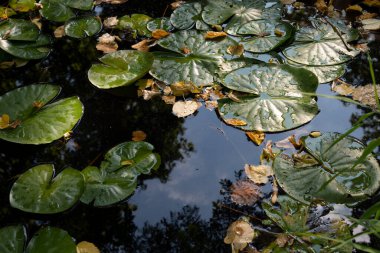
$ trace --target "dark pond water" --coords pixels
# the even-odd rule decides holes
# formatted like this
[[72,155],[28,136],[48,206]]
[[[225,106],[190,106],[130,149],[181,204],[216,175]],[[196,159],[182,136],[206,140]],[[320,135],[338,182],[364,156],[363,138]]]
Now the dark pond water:
[[[13,88],[38,82],[49,82],[61,85],[63,89],[61,97],[78,94],[85,106],[85,115],[68,142],[57,141],[48,145],[35,146],[21,145],[0,141],[0,227],[12,224],[25,223],[31,232],[46,224],[62,228],[79,241],[84,240],[95,243],[104,252],[230,252],[230,248],[222,242],[229,224],[241,215],[217,204],[230,205],[226,192],[228,186],[238,178],[245,163],[258,164],[262,147],[258,147],[248,140],[243,132],[221,122],[215,112],[201,108],[197,114],[181,120],[171,114],[171,107],[159,99],[145,101],[139,98],[118,96],[94,88],[87,79],[87,71],[101,54],[95,50],[96,39],[77,40],[66,38],[55,42],[54,50],[48,58],[38,62],[31,62],[26,66],[18,69],[0,70],[0,95]],[[103,154],[109,149],[119,143],[130,140],[134,130],[143,130],[162,157],[162,165],[156,173],[141,179],[137,190],[133,196],[119,205],[107,208],[95,208],[80,204],[65,213],[57,215],[32,215],[11,208],[8,200],[9,190],[17,175],[38,163],[54,163],[58,170],[71,166],[80,170],[91,164],[97,165]],[[305,126],[284,133],[267,135],[266,140],[280,141],[292,134],[299,135],[313,130],[343,132],[351,127],[358,117],[366,112],[355,105],[332,99],[318,98],[320,112],[314,120]],[[97,7],[96,11],[103,17],[136,13],[142,13],[153,16],[161,16],[171,1],[131,0],[123,6]],[[366,56],[362,56],[349,64],[344,78],[347,82],[359,85],[371,83]],[[380,118],[372,118],[353,135],[366,142],[380,136]],[[378,40],[370,43],[376,76],[380,79],[379,71],[380,45]],[[318,93],[333,95],[328,84],[319,86]],[[362,204],[357,212],[380,199],[379,195]],[[259,207],[255,206],[245,210],[260,215]]]

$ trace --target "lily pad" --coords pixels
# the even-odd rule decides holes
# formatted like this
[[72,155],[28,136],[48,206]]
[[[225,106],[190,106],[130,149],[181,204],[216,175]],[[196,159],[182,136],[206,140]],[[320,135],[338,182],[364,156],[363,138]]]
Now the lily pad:
[[284,22],[280,23],[276,23],[272,21],[268,20],[261,20],[259,21],[251,21],[243,25],[239,28],[238,33],[242,35],[252,35],[253,37],[242,42],[245,50],[255,53],[265,53],[275,49],[287,41],[292,37],[293,33],[293,27],[289,24]]
[[283,50],[283,54],[292,61],[306,65],[318,66],[337,65],[348,61],[360,53],[360,52],[346,43],[347,48],[343,42],[342,39],[348,40],[348,36],[344,35],[341,39],[339,36],[329,24],[319,23],[317,28],[309,27],[303,27],[296,33],[295,42],[290,46]]
[[76,245],[74,241],[70,235],[65,231],[61,229],[52,227],[47,227],[39,230],[33,237],[29,243],[25,253],[40,253],[44,252],[55,253],[76,253]]
[[82,174],[78,171],[71,168],[67,168],[54,177],[55,170],[53,165],[49,164],[44,164],[33,167],[21,175],[13,185],[10,194],[10,202],[13,207],[21,210],[27,212],[43,214],[59,213],[71,208],[80,198],[84,189],[84,179]]
[[195,3],[190,3],[181,5],[180,7],[173,11],[172,16],[171,14],[170,20],[174,27],[181,30],[185,30],[193,28],[195,24],[196,29],[201,30],[208,30],[209,26],[202,20],[201,11],[202,13],[202,7],[201,3],[197,2],[193,2]]
[[115,27],[118,29],[131,29],[137,33],[137,35],[150,37],[151,36],[151,32],[147,29],[147,23],[153,19],[149,16],[142,14],[132,14],[131,16],[127,15],[124,16],[120,18],[119,19],[118,25]]
[[294,128],[304,124],[312,120],[318,112],[318,107],[314,98],[303,93],[312,93],[316,91],[318,84],[318,80],[316,76],[308,70],[296,68],[286,65],[271,65],[261,64],[235,70],[226,76],[222,84],[231,89],[252,94],[252,95],[239,97],[239,101],[234,101],[230,99],[222,99],[218,100],[218,111],[223,120],[227,122],[236,119],[246,123],[236,127],[246,130],[255,130],[267,132],[275,132],[282,131]]
[[0,22],[0,39],[4,40],[23,41],[35,41],[38,39],[40,31],[39,30],[37,26],[33,23],[29,21],[20,19],[9,19],[4,21]]
[[151,32],[155,31],[156,30],[164,30],[170,32],[174,30],[175,28],[170,21],[170,19],[166,17],[161,17],[163,18],[156,18],[152,20],[147,23],[147,29]]
[[14,128],[9,128],[0,130],[0,138],[8,141],[25,144],[36,144],[49,143],[60,138],[66,133],[70,131],[80,119],[83,113],[83,106],[78,97],[72,97],[60,100],[51,104],[47,104],[60,92],[60,87],[54,85],[44,84],[36,84],[19,88],[9,92],[0,97],[0,114],[8,114],[12,122],[18,121],[19,125]]
[[39,3],[44,7],[40,10],[40,14],[45,18],[51,21],[60,22],[64,22],[76,16],[73,9],[86,10],[91,10],[93,6],[93,0],[80,0],[82,1],[74,0],[41,0]]
[[16,57],[23,59],[31,60],[36,59],[40,59],[44,58],[48,56],[51,50],[50,45],[51,47],[51,41],[49,36],[44,35],[40,35],[37,40],[32,42],[24,41],[18,41],[0,40],[0,48],[6,52]]
[[151,53],[138,51],[134,50],[120,50],[115,52],[107,54],[99,59],[103,64],[93,64],[88,73],[88,77],[91,83],[97,87],[103,89],[107,89],[114,88],[127,85],[132,84],[136,81],[144,76],[148,72],[152,65],[153,61],[153,56]]
[[101,163],[100,169],[96,167],[87,167],[81,172],[85,175],[86,184],[85,191],[81,199],[82,202],[88,204],[93,202],[93,206],[107,206],[122,201],[133,193],[137,185],[137,177],[141,174],[148,174],[152,170],[156,170],[160,164],[160,156],[152,151],[154,147],[150,144],[145,142],[126,142],[118,145],[107,152],[105,156],[105,160]]
[[26,232],[24,227],[20,225],[16,226],[12,226],[4,227],[0,229],[0,252],[5,253],[23,253],[26,240]]
[[35,9],[35,5],[36,1],[34,0],[10,0],[9,3],[9,5],[10,7],[18,12],[27,12]]
[[165,49],[172,51],[172,53],[162,52],[156,53],[154,62],[150,71],[150,74],[159,80],[164,82],[169,85],[181,81],[199,86],[209,85],[214,82],[215,74],[224,62],[224,58],[227,54],[227,48],[237,44],[236,42],[228,38],[224,38],[215,40],[206,40],[203,33],[195,30],[187,30],[174,33],[167,37],[158,41],[158,44]]
[[380,168],[376,160],[373,155],[369,155],[366,161],[353,168],[353,166],[364,151],[365,147],[360,141],[350,136],[346,137],[330,148],[334,141],[341,136],[337,133],[325,133],[316,138],[308,137],[304,137],[303,141],[306,151],[314,157],[316,163],[308,164],[300,163],[285,154],[278,155],[274,161],[273,167],[278,182],[283,189],[291,196],[296,199],[303,202],[308,202],[315,198],[336,203],[354,203],[366,199],[377,191],[380,186]]
[[102,24],[100,20],[99,19],[95,17],[90,16],[88,17],[83,17],[71,19],[66,22],[65,25],[64,30],[65,28],[65,34],[71,37],[76,38],[84,38],[92,36],[100,32],[102,28]]

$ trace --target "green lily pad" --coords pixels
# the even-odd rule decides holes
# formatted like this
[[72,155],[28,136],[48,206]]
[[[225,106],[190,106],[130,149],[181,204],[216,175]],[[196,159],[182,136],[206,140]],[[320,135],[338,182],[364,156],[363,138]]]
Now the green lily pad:
[[161,17],[163,18],[156,18],[152,20],[147,23],[147,29],[151,32],[161,29],[169,32],[173,31],[175,28],[170,21],[170,19],[166,17]]
[[16,226],[12,226],[4,227],[0,229],[0,252],[5,253],[23,253],[26,240],[26,232],[24,227],[20,225]]
[[20,19],[9,19],[0,23],[0,37],[2,40],[25,41],[35,41],[38,39],[40,31],[39,30],[37,26],[33,23],[29,21]]
[[151,36],[151,32],[147,29],[147,23],[153,19],[149,16],[142,14],[132,14],[131,16],[127,15],[124,16],[120,18],[119,19],[118,26],[117,24],[116,28],[122,30],[127,29],[131,29],[137,33],[137,35],[142,36],[150,37]]
[[239,28],[238,33],[242,35],[251,35],[254,37],[241,42],[245,50],[255,53],[264,53],[268,52],[277,48],[283,44],[291,38],[293,34],[293,27],[289,24],[284,22],[280,23],[276,23],[272,21],[268,20],[262,20],[258,21],[251,21],[243,25]]
[[45,18],[51,21],[60,22],[64,22],[70,19],[76,17],[73,9],[86,10],[91,10],[93,6],[93,0],[80,0],[82,1],[74,0],[42,0],[38,3],[42,4],[43,8],[40,10],[40,14]]
[[62,212],[70,208],[79,201],[84,189],[84,179],[82,174],[78,171],[71,168],[67,168],[54,177],[55,170],[53,165],[49,164],[44,164],[33,167],[21,175],[13,185],[10,194],[10,200],[11,206],[26,212],[45,214],[57,213]]
[[65,231],[61,229],[52,227],[46,227],[39,230],[33,237],[29,243],[25,253],[40,253],[44,252],[55,253],[77,253],[76,245],[72,237]]
[[148,72],[152,65],[153,61],[153,55],[150,53],[133,50],[120,50],[115,52],[111,53],[105,55],[99,59],[103,64],[96,64],[92,65],[88,73],[88,77],[91,83],[97,87],[103,89],[109,89],[127,85],[132,84],[136,81],[144,76]]
[[157,154],[152,152],[154,148],[151,144],[144,142],[126,142],[118,145],[107,152],[104,160],[101,164],[100,169],[96,167],[87,167],[82,172],[85,177],[86,184],[85,191],[81,199],[82,202],[88,204],[93,202],[93,206],[107,206],[121,201],[129,196],[135,191],[137,184],[137,177],[141,174],[147,174],[159,167],[160,163],[160,156]]
[[37,40],[32,42],[22,41],[18,41],[0,40],[0,48],[6,52],[16,57],[23,59],[31,60],[36,59],[40,59],[44,58],[48,56],[51,50],[50,45],[51,47],[51,40],[49,36],[44,35],[40,35]]
[[315,198],[336,203],[354,203],[366,199],[377,191],[380,186],[380,168],[376,160],[373,155],[369,155],[364,163],[360,164],[353,169],[352,168],[355,163],[362,154],[365,147],[361,142],[352,137],[346,137],[330,148],[329,148],[336,139],[341,135],[337,133],[324,133],[319,138],[304,137],[303,141],[306,151],[312,155],[315,159],[315,163],[309,164],[300,163],[288,156],[284,154],[277,156],[273,166],[276,178],[279,184],[289,195],[298,200],[304,202],[308,202]]
[[246,123],[236,127],[246,130],[258,130],[266,132],[275,132],[282,131],[294,128],[304,124],[312,120],[318,112],[318,107],[314,98],[309,95],[304,95],[304,93],[312,93],[316,91],[318,84],[318,80],[316,76],[308,70],[296,68],[286,65],[261,64],[235,70],[226,76],[222,84],[231,89],[242,92],[250,93],[251,95],[239,97],[240,101],[238,102],[228,99],[224,99],[218,100],[218,110],[220,115],[224,121],[229,122],[229,120],[238,119]]
[[202,10],[202,6],[201,3],[195,2],[194,3],[190,3],[181,5],[180,7],[173,11],[172,16],[171,14],[170,20],[173,26],[178,29],[183,30],[192,29],[195,24],[197,30],[209,30],[209,26],[202,20],[201,14]]
[[36,1],[34,0],[10,0],[9,3],[9,5],[10,7],[18,12],[27,12],[35,9],[35,5]]
[[6,19],[17,14],[13,9],[6,7],[0,6],[0,18],[2,19]]
[[[318,28],[308,27],[303,27],[296,33],[295,42],[290,46],[283,50],[283,54],[292,61],[306,65],[318,66],[337,65],[349,61],[361,52],[347,44],[348,48],[347,49],[342,40],[330,25],[318,22]],[[347,36],[345,34],[342,38],[347,40]]]
[[99,19],[95,17],[90,16],[88,17],[84,17],[76,18],[68,20],[65,24],[65,34],[71,37],[76,38],[84,38],[92,36],[100,32],[102,28],[102,24],[100,20]]
[[206,40],[203,33],[193,30],[187,30],[174,33],[167,37],[158,41],[158,45],[173,52],[167,53],[160,52],[155,54],[155,60],[149,73],[157,79],[164,82],[169,85],[181,81],[199,86],[203,86],[212,84],[215,78],[215,74],[224,62],[224,58],[227,54],[227,48],[230,46],[237,45],[236,42],[228,38],[213,40]]
[[25,144],[36,144],[49,143],[60,138],[66,133],[70,131],[80,119],[83,113],[83,106],[78,97],[74,97],[63,99],[51,104],[47,104],[61,91],[58,86],[46,84],[38,84],[22,87],[11,91],[0,97],[0,115],[8,114],[11,121],[18,121],[20,125],[13,127],[0,130],[0,138],[8,141]]

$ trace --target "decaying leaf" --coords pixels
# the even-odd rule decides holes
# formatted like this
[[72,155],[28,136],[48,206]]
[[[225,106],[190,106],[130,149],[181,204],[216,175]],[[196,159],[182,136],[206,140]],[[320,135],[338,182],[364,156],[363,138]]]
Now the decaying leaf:
[[243,120],[235,118],[230,118],[232,119],[223,119],[225,122],[226,123],[230,125],[237,126],[243,126],[247,125],[247,122]]
[[98,42],[96,46],[96,49],[105,53],[109,53],[117,51],[118,47],[118,45],[115,40],[117,39],[117,36],[113,36],[107,33],[98,38]]
[[316,138],[321,136],[321,132],[317,131],[313,131],[309,133],[309,136],[315,138]]
[[41,18],[39,16],[38,18],[34,18],[30,21],[33,23],[37,26],[40,31],[42,28]]
[[295,0],[280,0],[281,3],[285,5],[293,4],[293,3],[297,1]]
[[185,54],[190,54],[191,52],[191,50],[189,48],[185,47],[180,50]]
[[284,248],[287,245],[292,245],[294,243],[294,239],[285,234],[281,234],[277,236],[275,242],[280,248]]
[[205,37],[204,35],[205,39],[211,39],[222,38],[227,36],[227,33],[223,32],[208,31],[205,35]]
[[205,101],[205,105],[206,109],[210,110],[211,111],[218,107],[218,102],[216,101]]
[[100,253],[100,250],[92,243],[85,241],[81,241],[83,242],[78,243],[76,248],[77,252],[78,253]]
[[346,9],[347,12],[357,12],[361,13],[363,10],[363,8],[359,5],[355,4],[357,5],[351,5],[347,8]]
[[152,87],[154,84],[154,80],[152,79],[141,79],[137,81],[136,84],[140,90],[141,90]]
[[173,10],[179,8],[183,3],[184,5],[185,1],[176,1],[170,4],[170,5]]
[[162,100],[167,104],[175,104],[176,100],[176,96],[172,96],[164,95],[163,97],[162,95]]
[[44,105],[44,103],[40,101],[34,101],[33,103],[33,107],[39,109],[43,107]]
[[263,163],[263,162],[273,160],[275,158],[275,154],[273,153],[272,146],[272,141],[270,140],[266,143],[265,147],[260,155],[260,162]]
[[376,7],[380,8],[380,1],[378,0],[364,0],[363,3],[364,4],[371,7]]
[[367,43],[363,43],[361,44],[356,44],[354,47],[358,50],[359,50],[364,53],[368,52],[370,49],[371,48],[369,48]]
[[161,95],[161,92],[160,91],[152,90],[138,90],[138,95],[139,97],[142,96],[144,100],[149,100],[153,98],[154,97]]
[[[376,109],[377,105],[376,106],[376,101],[374,87],[372,84],[368,84],[368,85],[356,87],[352,93],[352,98],[357,101],[361,103],[369,106],[374,109]],[[380,92],[380,84],[376,85],[377,91]]]
[[232,90],[227,94],[228,95],[226,96],[235,102],[241,102],[241,100],[235,95],[233,90]]
[[257,145],[259,146],[264,141],[265,137],[265,133],[261,131],[248,131],[250,132],[245,132],[248,138]]
[[143,141],[145,140],[147,136],[145,132],[140,130],[135,130],[137,131],[133,131],[132,134],[132,140],[135,141]]
[[64,25],[58,27],[54,30],[54,34],[55,38],[61,38],[66,35],[65,33],[65,29]]
[[331,90],[334,91],[343,96],[347,96],[352,94],[354,90],[354,87],[347,83],[339,79],[335,80],[334,80],[331,87]]
[[0,129],[5,129],[9,127],[10,125],[10,118],[8,114],[3,114],[0,118]]
[[379,30],[380,28],[380,19],[364,19],[366,20],[362,20],[363,28],[366,30]]
[[297,149],[297,150],[302,148],[303,146],[302,142],[299,139],[297,142],[295,135],[290,135],[292,136],[288,137],[289,142],[292,144],[295,149]]
[[228,244],[232,244],[232,245],[234,252],[238,252],[246,247],[248,243],[252,242],[256,235],[254,230],[250,224],[250,223],[242,219],[239,220],[234,222],[228,227],[226,236],[224,239],[224,243]]
[[5,7],[0,6],[0,19],[7,19],[11,16],[15,15],[16,13],[13,9]]
[[316,0],[315,5],[315,6],[318,10],[319,11],[323,13],[327,12],[328,8],[328,7],[325,1],[323,0]]
[[152,37],[155,39],[161,39],[166,37],[170,35],[170,33],[166,31],[161,29],[157,29],[158,30],[154,30],[152,33]]
[[109,17],[107,18],[103,21],[103,24],[106,29],[107,28],[113,28],[117,26],[119,22],[120,21],[116,18],[118,17]]
[[170,85],[173,95],[178,96],[185,96],[191,93],[200,93],[201,91],[202,90],[195,85],[191,83],[181,81]]
[[239,56],[240,57],[244,52],[244,46],[241,44],[235,46],[233,45],[228,47],[227,49],[227,53],[231,55]]
[[242,205],[252,205],[256,203],[262,195],[261,191],[259,186],[254,183],[254,182],[246,180],[242,180],[235,182],[231,187],[231,201],[237,204]]
[[95,5],[98,5],[103,3],[114,4],[122,4],[127,2],[129,0],[95,0]]
[[378,15],[379,14],[375,13],[364,12],[364,13],[360,15],[357,19],[361,20],[370,19],[377,17]]
[[265,184],[269,181],[268,177],[273,175],[273,172],[271,166],[265,165],[259,165],[257,166],[246,164],[244,168],[247,176],[250,180],[257,184]]
[[137,50],[139,51],[148,52],[151,46],[153,41],[150,39],[145,39],[131,46],[132,48]]
[[177,101],[173,106],[172,110],[173,114],[180,118],[183,117],[189,116],[190,115],[197,111],[201,106],[202,105],[200,102],[194,101]]

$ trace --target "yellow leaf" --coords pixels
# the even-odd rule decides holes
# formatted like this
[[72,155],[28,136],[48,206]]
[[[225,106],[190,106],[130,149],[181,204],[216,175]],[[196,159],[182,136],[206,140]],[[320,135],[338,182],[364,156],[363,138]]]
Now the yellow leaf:
[[257,145],[261,145],[265,138],[265,133],[261,131],[248,131],[250,132],[246,132],[246,134],[252,142],[253,142]]
[[162,95],[162,100],[167,104],[175,104],[176,100],[176,96],[172,96],[164,95],[163,97]]
[[335,80],[334,80],[331,87],[332,91],[334,91],[341,95],[346,96],[351,95],[354,90],[354,87],[347,83],[339,79]]
[[257,166],[246,164],[244,168],[247,176],[250,180],[257,184],[265,184],[269,181],[268,177],[273,175],[273,172],[271,166],[265,165],[259,165]]
[[1,7],[0,5],[0,19],[7,19],[11,16],[15,15],[16,13],[15,11],[10,8],[5,7]]
[[363,3],[364,4],[371,7],[379,7],[380,9],[380,1],[378,0],[364,0]]
[[320,137],[321,136],[321,132],[317,131],[313,131],[311,132],[310,132],[309,136],[313,137],[314,138]]
[[0,129],[5,129],[9,127],[10,125],[10,118],[8,114],[3,114],[0,118]]
[[188,116],[194,113],[201,107],[201,103],[200,102],[192,101],[177,101],[173,106],[172,110],[173,114],[180,118]]
[[138,131],[133,131],[132,134],[132,140],[137,142],[138,141],[143,141],[145,140],[147,136],[145,132],[140,130],[136,130]]
[[121,162],[121,165],[126,166],[128,166],[134,164],[134,161],[132,160],[125,160]]
[[349,6],[347,9],[346,7],[346,11],[361,12],[363,11],[362,7],[358,5],[353,5]]
[[209,39],[222,38],[227,36],[227,33],[223,32],[219,32],[209,31],[205,34],[204,38],[205,36],[205,39]]
[[234,46],[229,46],[227,49],[227,53],[231,55],[240,56],[244,53],[244,46],[241,44]]
[[235,126],[243,126],[247,125],[247,121],[246,123],[245,121],[240,119],[233,118],[231,119],[226,119],[224,120],[227,124]]
[[77,253],[100,253],[100,250],[92,243],[85,241],[81,241],[83,242],[78,243],[77,248],[76,246]]
[[154,80],[152,79],[141,79],[136,82],[136,83],[139,89],[144,89],[152,87],[154,83]]
[[29,11],[34,9],[35,7],[35,1],[33,0],[12,0],[10,1],[9,2],[9,6],[13,9],[18,12],[29,12]]
[[181,81],[170,85],[173,95],[178,96],[187,95],[191,93],[199,93],[202,91],[197,86],[191,83]]
[[171,34],[170,33],[166,31],[161,29],[157,29],[158,30],[154,30],[152,33],[152,37],[155,39],[159,39],[167,37]]

